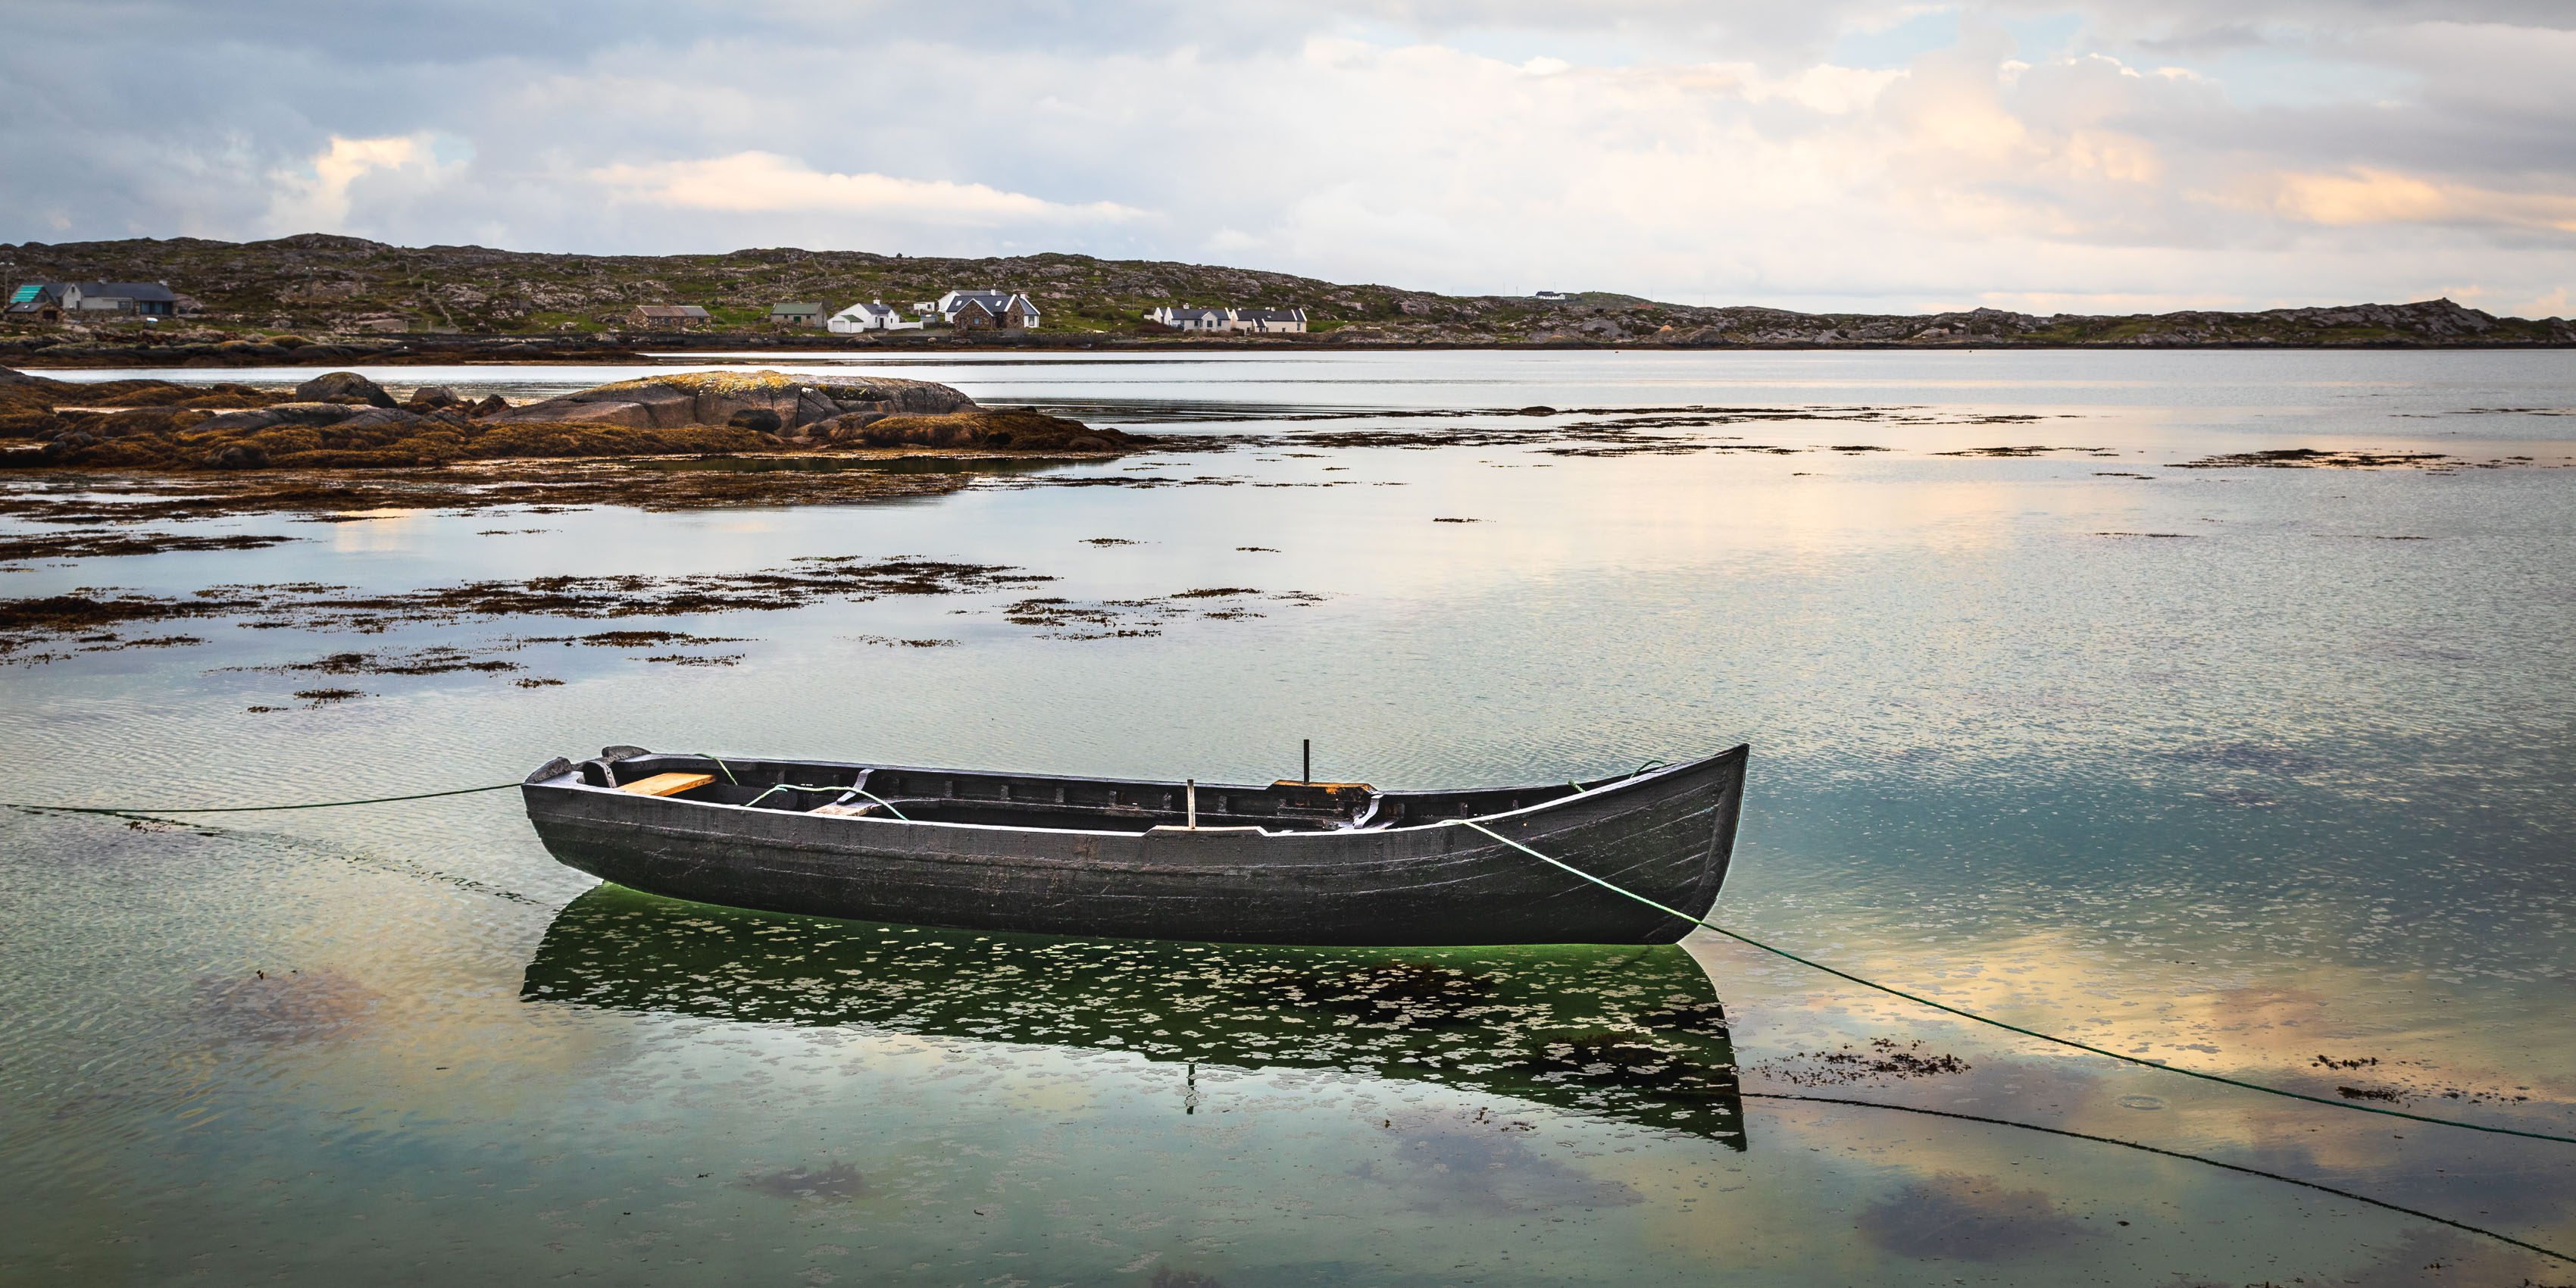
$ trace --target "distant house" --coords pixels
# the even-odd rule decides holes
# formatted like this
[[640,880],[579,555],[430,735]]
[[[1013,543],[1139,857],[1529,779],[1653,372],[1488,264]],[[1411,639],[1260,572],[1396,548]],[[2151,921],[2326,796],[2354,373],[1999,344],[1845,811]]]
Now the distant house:
[[776,326],[815,326],[824,324],[825,306],[820,303],[782,303],[773,305],[769,311],[768,321]]
[[693,305],[642,305],[636,307],[629,316],[635,324],[647,327],[687,327],[705,325],[713,320],[705,308]]
[[1230,329],[1241,332],[1302,334],[1308,331],[1307,313],[1301,306],[1282,309],[1255,308],[1234,310]]
[[156,317],[176,316],[178,309],[178,297],[169,287],[156,283],[87,282],[66,284],[63,297],[65,313],[120,313]]
[[180,298],[166,285],[154,283],[87,282],[23,283],[12,292],[7,308],[11,316],[81,315],[124,314],[151,317],[171,317],[180,313]]
[[878,300],[852,305],[832,316],[827,323],[827,330],[840,335],[873,331],[890,331],[922,328],[923,322],[916,320],[906,320],[900,311]]
[[1304,333],[1308,331],[1308,316],[1302,306],[1283,309],[1202,307],[1184,305],[1158,307],[1147,312],[1146,320],[1186,332]]
[[1533,299],[1540,302],[1555,303],[1569,301],[1572,297],[1569,293],[1553,290],[1542,290],[1534,293]]
[[963,291],[951,290],[930,307],[939,320],[959,329],[1036,329],[1040,324],[1040,312],[1025,294],[988,289]]
[[1183,331],[1198,332],[1225,331],[1231,329],[1231,309],[1184,306],[1159,306],[1145,313],[1145,320]]
[[60,283],[28,283],[17,286],[12,292],[5,306],[5,316],[17,320],[34,320],[44,322],[56,322],[61,319]]

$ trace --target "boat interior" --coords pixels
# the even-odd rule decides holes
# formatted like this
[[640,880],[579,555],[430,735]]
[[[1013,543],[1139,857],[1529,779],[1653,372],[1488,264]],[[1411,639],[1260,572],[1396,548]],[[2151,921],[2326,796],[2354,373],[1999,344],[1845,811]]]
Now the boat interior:
[[613,746],[567,771],[583,785],[687,801],[782,812],[1035,829],[1144,833],[1161,827],[1296,832],[1364,831],[1429,825],[1452,819],[1498,814],[1575,795],[1631,776],[1550,785],[1443,792],[1384,792],[1365,784],[1282,781],[1263,786],[1150,782],[655,753]]

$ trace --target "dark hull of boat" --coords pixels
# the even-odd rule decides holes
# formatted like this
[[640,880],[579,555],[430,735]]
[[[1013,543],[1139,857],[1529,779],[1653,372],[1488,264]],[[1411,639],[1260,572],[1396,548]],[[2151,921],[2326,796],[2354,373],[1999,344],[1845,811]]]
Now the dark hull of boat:
[[[1362,945],[1646,944],[1678,941],[1692,923],[1640,905],[1465,827],[1436,824],[1436,816],[1464,817],[1695,917],[1707,914],[1725,877],[1739,818],[1747,750],[1742,749],[1594,787],[1375,795],[1398,825],[1340,830],[1178,829],[1101,830],[847,817],[628,793],[586,780],[592,769],[554,761],[523,786],[533,826],[559,861],[623,886],[656,894],[752,909],[994,931],[1275,944]],[[994,814],[1030,801],[1175,799],[1181,785],[877,768],[863,781],[910,784],[916,818],[928,783],[945,784],[937,803],[981,802]],[[781,782],[851,782],[863,767],[823,762],[724,761],[744,790]],[[614,781],[713,764],[705,757],[629,754],[608,768]],[[1295,791],[1203,785],[1201,799],[1235,800],[1228,823]],[[1540,803],[1507,810],[1524,795]]]

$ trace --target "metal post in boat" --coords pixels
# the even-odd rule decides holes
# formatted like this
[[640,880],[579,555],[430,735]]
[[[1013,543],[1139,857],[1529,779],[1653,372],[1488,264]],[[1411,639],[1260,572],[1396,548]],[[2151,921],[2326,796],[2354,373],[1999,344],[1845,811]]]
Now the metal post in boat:
[[1188,830],[1196,830],[1196,803],[1195,780],[1191,779],[1185,783],[1186,805],[1186,826]]
[[1300,782],[1306,784],[1312,784],[1311,759],[1311,753],[1312,743],[1310,738],[1302,741],[1302,765]]

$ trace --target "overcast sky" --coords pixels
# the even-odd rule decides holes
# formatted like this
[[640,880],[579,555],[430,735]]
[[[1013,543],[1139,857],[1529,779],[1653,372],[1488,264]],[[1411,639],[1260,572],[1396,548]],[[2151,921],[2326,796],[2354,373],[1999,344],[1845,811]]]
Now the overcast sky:
[[2051,313],[2452,298],[2503,314],[2576,314],[2576,2],[2565,0],[2112,0],[1956,5],[1875,0],[1170,0],[954,5],[838,0],[727,4],[666,0],[0,0],[0,241],[189,235],[243,239],[307,231],[533,250],[654,253],[781,245],[967,256],[1050,250],[1234,264],[1457,293],[1605,288],[1683,302],[1909,311],[1983,304]]

